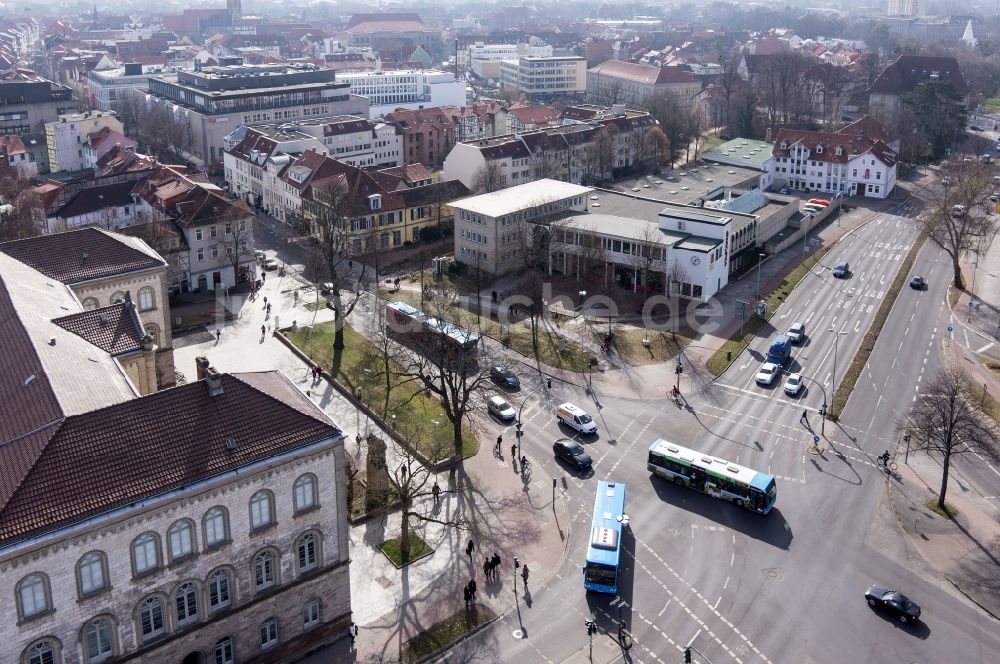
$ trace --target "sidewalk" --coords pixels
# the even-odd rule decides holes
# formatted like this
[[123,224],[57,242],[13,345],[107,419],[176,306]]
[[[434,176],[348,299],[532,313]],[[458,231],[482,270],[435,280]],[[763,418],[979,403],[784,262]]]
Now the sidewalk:
[[[509,441],[503,459],[493,458],[489,441],[459,469],[460,493],[449,485],[447,472],[437,478],[443,490],[439,506],[430,497],[417,507],[428,515],[442,520],[461,519],[471,525],[471,530],[458,530],[431,523],[412,522],[412,528],[434,548],[434,554],[399,570],[376,547],[399,532],[399,513],[350,527],[353,619],[361,627],[354,653],[346,638],[305,660],[316,662],[351,662],[383,655],[392,660],[404,642],[463,608],[462,590],[472,577],[478,581],[478,603],[501,615],[514,608],[513,556],[530,568],[529,590],[538,591],[560,564],[569,538],[570,517],[560,491],[537,465],[530,479],[518,475],[509,464]],[[314,385],[307,364],[271,335],[276,325],[289,326],[294,319],[300,326],[332,320],[333,312],[325,308],[313,313],[305,309],[303,296],[295,303],[293,292],[301,286],[291,275],[282,278],[271,272],[256,302],[244,302],[236,319],[207,327],[206,331],[180,337],[175,344],[175,366],[193,381],[195,356],[206,355],[215,368],[224,372],[279,370],[324,410],[346,435],[347,454],[364,458],[355,435],[372,431],[390,439],[326,381]],[[489,584],[483,576],[483,558],[496,552],[501,556],[500,579]],[[525,622],[531,618],[531,594],[517,581],[518,600]],[[470,562],[464,551],[471,536],[477,547]],[[271,319],[265,319],[264,297],[273,305]],[[353,316],[366,316],[369,308],[359,305]],[[216,342],[215,331],[220,330],[221,338]],[[389,444],[390,464],[394,448]]]

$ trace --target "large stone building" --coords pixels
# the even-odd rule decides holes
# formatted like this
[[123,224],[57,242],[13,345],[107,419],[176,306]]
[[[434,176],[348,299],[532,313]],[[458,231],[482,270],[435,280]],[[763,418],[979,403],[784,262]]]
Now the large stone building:
[[691,107],[702,88],[701,83],[697,77],[679,67],[663,67],[616,60],[609,60],[587,70],[587,97],[595,103],[609,105],[621,103],[635,107],[644,107],[656,99],[668,95],[675,99],[682,107]]
[[161,105],[169,109],[184,131],[183,144],[175,147],[182,156],[202,165],[222,163],[225,137],[241,125],[250,126],[348,114],[368,115],[368,100],[350,94],[350,83],[337,81],[336,72],[311,65],[275,65],[207,67],[197,71],[178,72],[175,81],[163,76],[150,76],[148,80],[148,103]]
[[[87,228],[0,244],[0,259],[5,267],[0,272],[0,281],[5,279],[10,290],[22,276],[35,287],[58,291],[58,297],[52,302],[39,295],[40,316],[46,319],[33,332],[32,342],[40,345],[45,329],[55,333],[52,323],[72,332],[108,353],[110,359],[120,365],[133,391],[144,395],[175,384],[170,313],[167,286],[167,263],[142,240],[93,228]],[[44,342],[56,346],[70,342],[64,336],[45,333]],[[20,306],[31,306],[30,291],[16,290],[27,297]],[[89,386],[85,374],[80,374],[78,388],[85,385]],[[19,312],[23,323],[29,320],[27,312]],[[82,353],[74,337],[71,347]],[[87,364],[85,355],[78,358],[78,363]],[[0,373],[4,376],[13,369],[4,368]],[[3,353],[13,362],[12,351]],[[8,335],[4,342],[15,343]]]
[[377,51],[399,47],[404,44],[421,46],[425,51],[435,56],[439,55],[443,45],[440,31],[426,24],[416,12],[385,12],[381,13],[364,13],[352,15],[345,29],[345,42],[351,48],[370,48]]

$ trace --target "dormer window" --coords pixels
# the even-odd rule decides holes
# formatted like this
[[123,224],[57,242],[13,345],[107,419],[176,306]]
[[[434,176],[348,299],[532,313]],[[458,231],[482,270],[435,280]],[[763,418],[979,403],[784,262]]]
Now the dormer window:
[[370,210],[380,210],[382,207],[382,194],[373,194],[368,197],[370,204]]
[[817,154],[821,154],[823,153],[823,149],[822,145],[818,145],[815,150]]
[[780,145],[780,149],[784,150],[788,148],[787,142],[783,141],[782,142]]
[[837,156],[841,156],[843,153],[843,148],[839,146],[836,149],[836,154]]

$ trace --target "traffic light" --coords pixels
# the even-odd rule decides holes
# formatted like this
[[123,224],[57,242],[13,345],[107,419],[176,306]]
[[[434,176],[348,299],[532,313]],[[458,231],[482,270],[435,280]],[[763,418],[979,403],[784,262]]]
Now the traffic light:
[[684,664],[691,664],[692,660],[691,647],[685,647],[684,652]]
[[522,429],[522,425],[519,421],[515,426],[516,430],[515,434],[517,438],[518,438],[522,437],[523,433]]
[[520,564],[518,558],[515,556],[513,560],[514,560],[514,568],[515,570],[519,568],[520,566]]
[[820,413],[821,417],[825,417],[826,415],[827,410],[827,406],[825,403],[821,406]]
[[682,364],[678,359],[678,361],[675,367],[675,373],[678,374],[682,374],[683,372],[683,368]]
[[588,620],[584,620],[587,628],[587,632],[588,636],[592,635],[596,633],[596,625],[594,621]]

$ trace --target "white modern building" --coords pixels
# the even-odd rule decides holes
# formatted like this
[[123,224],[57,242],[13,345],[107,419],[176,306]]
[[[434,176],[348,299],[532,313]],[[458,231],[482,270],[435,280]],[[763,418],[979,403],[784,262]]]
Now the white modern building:
[[86,111],[81,113],[60,115],[58,121],[45,124],[46,141],[48,149],[50,169],[54,171],[73,171],[82,169],[87,167],[84,145],[88,140],[89,135],[97,132],[103,128],[107,128],[120,134],[124,133],[124,126],[113,111]]
[[544,57],[550,57],[554,54],[552,46],[544,43],[532,44],[528,43],[510,44],[487,44],[483,42],[476,42],[460,49],[458,53],[458,61],[460,66],[471,71],[481,78],[499,78],[500,63],[505,60],[515,60],[521,56]]
[[176,69],[172,67],[160,66],[144,66],[139,63],[128,63],[122,67],[100,70],[90,70],[87,75],[90,105],[100,111],[111,111],[122,112],[122,103],[126,96],[128,90],[146,88],[149,76],[161,76],[171,80],[176,80]]
[[453,73],[436,70],[395,70],[397,71],[355,72],[343,72],[337,74],[337,82],[349,84],[351,94],[367,98],[370,104],[369,117],[376,118],[399,108],[416,109],[423,107],[450,106],[463,106],[466,102],[466,87],[464,81],[456,81]]
[[587,79],[587,60],[581,56],[555,56],[545,57],[523,56],[513,60],[506,60],[501,63],[500,78],[502,87],[515,89],[529,96],[545,97],[582,95],[586,93]]

